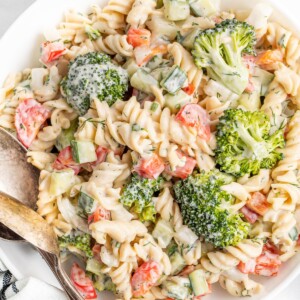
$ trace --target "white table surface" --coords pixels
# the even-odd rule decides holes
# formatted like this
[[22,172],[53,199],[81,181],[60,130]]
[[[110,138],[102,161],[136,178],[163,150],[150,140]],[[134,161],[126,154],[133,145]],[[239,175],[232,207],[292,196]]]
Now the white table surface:
[[[0,38],[8,27],[30,4],[34,2],[34,0],[0,0]],[[39,269],[39,264],[44,264],[44,268],[48,268],[40,258],[34,265],[28,258],[29,251],[31,256],[31,257],[35,257],[34,250],[30,246],[26,247],[27,256],[25,261],[20,257],[16,257],[16,263],[21,266],[22,273],[26,276],[32,275],[40,278],[44,280],[50,276],[52,277],[50,281],[54,283],[54,278],[47,272],[43,274],[40,274]],[[300,275],[288,288],[277,297],[272,300],[300,300]],[[287,7],[289,7],[292,13],[299,17],[300,7],[300,1],[296,0],[284,0]],[[13,243],[9,243],[0,241],[0,247],[5,251],[9,251],[14,252],[14,248],[20,247],[20,245]]]

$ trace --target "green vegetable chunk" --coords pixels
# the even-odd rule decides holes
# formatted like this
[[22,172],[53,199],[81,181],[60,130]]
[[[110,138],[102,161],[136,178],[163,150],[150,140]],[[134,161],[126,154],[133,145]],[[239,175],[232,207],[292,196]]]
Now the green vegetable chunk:
[[85,214],[92,214],[95,210],[97,205],[95,200],[92,197],[85,193],[81,191],[80,192],[78,199],[78,206],[84,213]]
[[222,185],[228,184],[233,181],[232,177],[215,169],[206,173],[195,173],[184,180],[179,180],[174,187],[176,201],[179,203],[184,222],[193,232],[199,236],[203,236],[206,242],[212,243],[217,247],[225,247],[231,245],[235,245],[247,236],[249,229],[249,223],[243,221],[240,214],[233,213],[229,211],[230,205],[234,203],[235,197],[220,189]]
[[88,141],[78,141],[72,140],[74,141],[71,141],[72,154],[74,161],[81,164],[96,161],[97,158],[95,146],[92,142]]
[[152,200],[154,193],[160,190],[164,181],[162,177],[158,177],[158,179],[150,179],[144,178],[136,174],[134,174],[131,179],[131,182],[126,185],[122,193],[120,200],[122,204],[130,208],[139,215],[140,220],[145,221],[155,221],[156,210],[155,209],[154,204]]
[[205,278],[205,275],[202,270],[196,270],[189,274],[189,277],[193,291],[193,292],[195,296],[199,296],[204,295],[210,292],[209,286]]
[[72,62],[71,61],[68,74],[62,83],[62,90],[69,104],[77,111],[79,115],[84,115],[90,107],[90,102],[95,99],[108,102],[109,107],[119,99],[122,99],[128,88],[128,73],[122,68],[113,64],[109,56],[101,53],[92,52],[87,54],[79,56]]
[[245,53],[252,54],[255,41],[255,32],[253,27],[245,22],[241,22],[233,19],[223,21],[214,28],[201,31],[195,40],[192,53],[194,57],[195,63],[199,68],[206,68],[209,76],[213,79],[224,84],[229,89],[236,94],[241,95],[247,86],[249,77],[249,72],[242,60],[242,55]]
[[70,127],[67,129],[63,129],[59,136],[57,138],[55,146],[60,151],[67,147],[71,145],[71,141],[74,140],[74,135],[78,127],[78,119],[76,118],[75,120],[71,121]]
[[66,249],[70,247],[74,247],[84,254],[88,258],[94,257],[91,248],[91,236],[88,234],[81,234],[77,235],[71,234],[72,235],[63,236],[58,238],[59,246],[61,250]]
[[270,134],[271,124],[270,119],[265,113],[258,111],[254,112],[244,111],[240,109],[230,109],[225,111],[224,116],[220,117],[220,122],[217,127],[217,131],[216,135],[217,139],[216,161],[222,171],[240,177],[246,174],[253,175],[257,174],[262,169],[270,169],[274,167],[278,161],[282,159],[283,155],[276,150],[284,147],[284,134],[283,129],[276,130],[271,136]]

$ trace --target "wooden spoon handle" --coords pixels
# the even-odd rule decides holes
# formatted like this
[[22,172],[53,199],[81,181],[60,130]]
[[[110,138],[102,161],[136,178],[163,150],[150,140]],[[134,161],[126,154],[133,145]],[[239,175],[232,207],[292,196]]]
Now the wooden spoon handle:
[[37,248],[38,251],[45,260],[49,266],[55,276],[59,282],[69,298],[69,299],[74,300],[84,300],[77,290],[76,289],[63,269],[60,262],[58,257],[50,253],[48,253],[42,250]]

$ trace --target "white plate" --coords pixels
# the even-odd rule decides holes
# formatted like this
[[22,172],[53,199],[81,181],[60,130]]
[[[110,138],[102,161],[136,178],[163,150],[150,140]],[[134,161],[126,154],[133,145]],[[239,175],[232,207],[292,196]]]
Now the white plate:
[[[105,3],[105,0],[100,1],[92,0],[38,0],[26,11],[22,14],[6,33],[0,41],[0,84],[9,73],[21,70],[26,67],[33,67],[38,65],[39,44],[43,40],[42,33],[44,29],[54,27],[62,18],[63,12],[70,8],[74,8],[80,10],[85,10],[89,5],[97,3]],[[21,260],[14,262],[20,274],[25,275],[33,275],[57,286],[57,282],[46,268],[44,262],[33,253],[29,246],[24,245],[20,246],[12,247],[6,243],[0,242],[0,247],[7,253],[12,254],[15,248],[19,258],[21,253],[25,250],[27,255],[27,263]],[[279,275],[274,278],[265,278],[261,281],[265,287],[264,293],[251,299],[255,300],[274,300],[275,296],[291,282],[300,272],[300,255],[297,255],[282,266]],[[261,1],[257,0],[241,0],[237,1],[231,0],[222,0],[223,8],[228,9],[249,9],[259,2],[269,2],[274,8],[273,19],[278,21],[286,27],[292,29],[299,36],[300,28],[295,19],[283,4],[278,3],[278,0]],[[204,298],[207,300],[217,300],[215,299],[230,300],[235,299],[221,289],[214,288],[214,293],[210,296]],[[112,298],[105,296],[101,300],[107,300]],[[38,272],[40,264],[43,272]],[[287,299],[285,296],[281,299]]]

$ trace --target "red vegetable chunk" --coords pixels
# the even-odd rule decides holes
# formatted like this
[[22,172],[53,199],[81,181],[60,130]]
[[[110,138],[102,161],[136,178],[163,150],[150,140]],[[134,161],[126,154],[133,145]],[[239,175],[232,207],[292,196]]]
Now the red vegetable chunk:
[[17,133],[18,138],[25,147],[29,147],[36,137],[41,127],[44,123],[51,115],[51,111],[35,100],[33,99],[26,99],[19,104],[16,110],[15,119],[15,125]]

